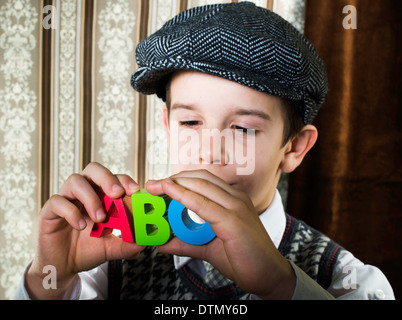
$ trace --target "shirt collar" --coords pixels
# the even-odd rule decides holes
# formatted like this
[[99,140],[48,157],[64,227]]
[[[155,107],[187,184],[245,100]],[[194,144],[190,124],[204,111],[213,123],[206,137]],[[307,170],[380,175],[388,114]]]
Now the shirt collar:
[[[280,194],[277,189],[274,198],[270,205],[264,212],[260,214],[260,219],[267,232],[274,244],[276,248],[278,248],[285,230],[286,222],[285,212]],[[179,269],[193,259],[190,257],[182,257],[174,255],[174,260],[175,268]]]

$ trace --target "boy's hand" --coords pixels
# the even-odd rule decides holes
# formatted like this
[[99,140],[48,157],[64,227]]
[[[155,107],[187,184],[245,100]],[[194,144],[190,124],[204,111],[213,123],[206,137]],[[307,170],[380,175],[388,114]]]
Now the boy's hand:
[[[89,237],[94,222],[102,222],[106,217],[102,201],[104,193],[113,198],[121,197],[125,194],[130,195],[141,188],[127,175],[114,175],[99,163],[91,163],[83,171],[81,175],[75,174],[69,177],[61,189],[59,195],[52,196],[45,204],[40,213],[39,224],[38,245],[35,257],[26,277],[26,286],[31,298],[50,299],[62,298],[65,291],[78,272],[91,269],[109,260],[126,258],[128,259],[136,257],[143,248],[133,243],[127,243],[111,234],[100,238]],[[43,269],[47,264],[56,267],[57,277],[57,290],[44,290],[42,283],[42,278],[47,275],[42,273]]]
[[155,195],[166,194],[175,199],[210,223],[212,228],[216,235],[215,239],[209,243],[201,246],[195,246],[187,244],[175,238],[159,248],[160,252],[193,257],[208,261],[224,275],[236,282],[244,291],[256,294],[259,298],[274,299],[288,299],[292,297],[296,282],[296,278],[290,264],[277,250],[261,222],[258,214],[248,196],[244,193],[235,189],[216,176],[205,170],[198,171],[185,171],[166,179],[147,184],[146,188],[150,193]]

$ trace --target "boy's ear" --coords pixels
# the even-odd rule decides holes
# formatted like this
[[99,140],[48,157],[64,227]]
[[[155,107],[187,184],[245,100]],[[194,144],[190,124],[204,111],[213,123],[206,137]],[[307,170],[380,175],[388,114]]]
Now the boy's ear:
[[300,165],[308,151],[312,148],[317,140],[318,136],[318,132],[315,126],[311,125],[305,125],[302,129],[285,147],[285,152],[283,160],[281,163],[281,170],[286,173],[289,173],[293,171]]
[[163,124],[165,128],[167,136],[168,142],[169,144],[170,142],[170,131],[169,126],[168,111],[166,105],[163,108]]

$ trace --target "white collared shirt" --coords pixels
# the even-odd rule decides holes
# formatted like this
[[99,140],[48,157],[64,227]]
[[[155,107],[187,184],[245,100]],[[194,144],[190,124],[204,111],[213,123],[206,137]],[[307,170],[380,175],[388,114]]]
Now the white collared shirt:
[[[297,279],[296,287],[292,299],[299,300],[324,299],[353,299],[364,300],[368,299],[372,300],[395,299],[393,291],[388,281],[383,273],[377,268],[373,266],[364,264],[350,253],[346,250],[342,250],[333,271],[332,282],[327,290],[324,289],[320,286],[303,271],[293,263],[291,263],[296,275]],[[79,280],[74,283],[69,291],[65,296],[66,299],[79,299],[83,300],[92,299],[107,299],[108,285],[108,263],[105,263],[94,269],[89,271],[79,273]],[[261,221],[268,233],[277,249],[285,230],[286,222],[286,218],[280,194],[277,190],[275,196],[271,204],[260,216]],[[178,269],[188,263],[193,270],[202,276],[205,274],[203,264],[198,260],[187,257],[182,257],[174,256],[175,269]],[[21,300],[29,299],[29,296],[24,286],[25,273],[16,293],[14,299]],[[256,296],[252,295],[251,299],[259,299]]]

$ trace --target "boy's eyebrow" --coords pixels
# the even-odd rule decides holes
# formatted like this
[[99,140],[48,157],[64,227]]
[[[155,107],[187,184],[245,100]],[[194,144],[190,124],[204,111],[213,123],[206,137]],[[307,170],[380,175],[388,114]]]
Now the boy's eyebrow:
[[[270,115],[260,110],[245,108],[238,108],[234,110],[234,115],[247,115],[256,116],[265,120],[271,120],[271,119]],[[172,106],[171,110],[180,109],[194,110],[196,109],[194,106],[185,104],[177,103],[176,103]]]
[[234,113],[236,115],[247,115],[256,116],[261,118],[265,120],[271,120],[271,119],[270,115],[260,110],[251,109],[245,108],[238,108],[240,109],[236,109]]
[[171,108],[172,111],[178,109],[184,109],[191,110],[195,110],[195,108],[191,105],[184,104],[178,103],[174,103]]

